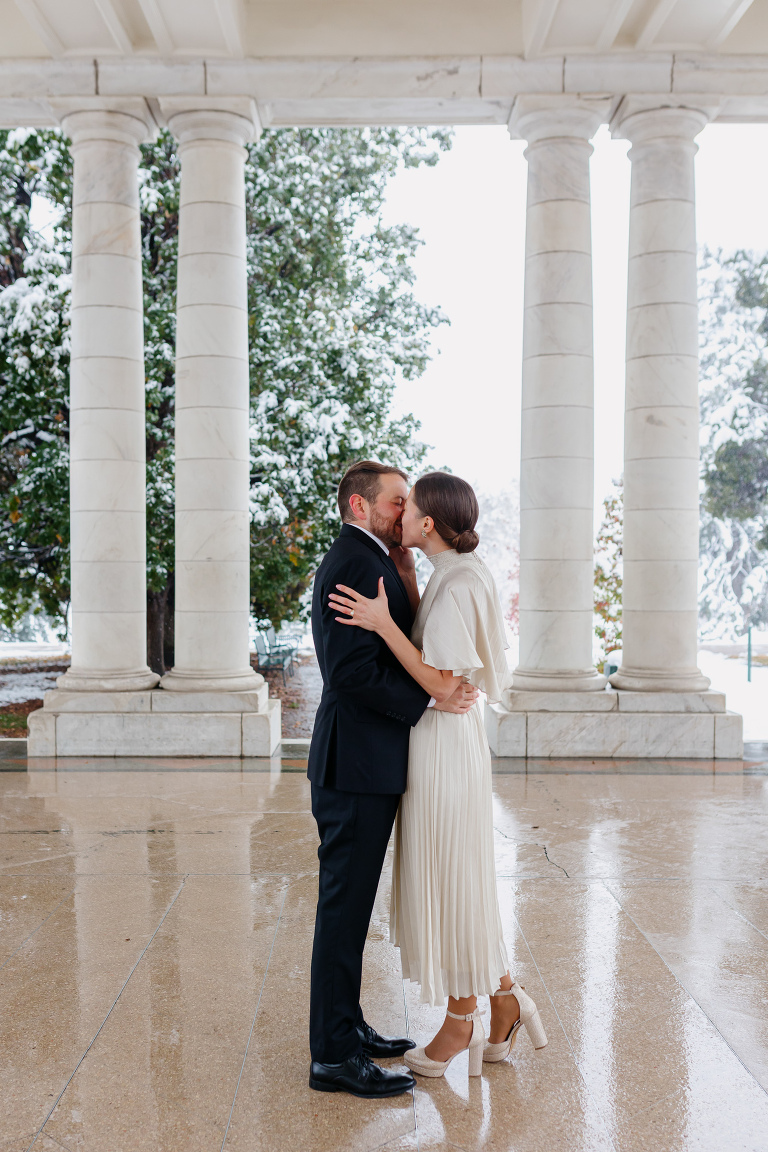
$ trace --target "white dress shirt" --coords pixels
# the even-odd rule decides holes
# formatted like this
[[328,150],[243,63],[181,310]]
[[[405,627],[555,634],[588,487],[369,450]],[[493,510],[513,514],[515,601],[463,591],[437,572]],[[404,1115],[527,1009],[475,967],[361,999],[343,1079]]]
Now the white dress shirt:
[[389,556],[389,550],[382,540],[373,534],[370,530],[357,524],[350,525],[363,533],[371,539],[374,540],[387,556]]

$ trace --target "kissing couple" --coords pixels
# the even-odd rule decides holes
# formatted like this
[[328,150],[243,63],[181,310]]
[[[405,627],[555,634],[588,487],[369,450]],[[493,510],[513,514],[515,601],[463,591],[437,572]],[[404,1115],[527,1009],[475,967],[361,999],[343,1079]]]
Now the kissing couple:
[[[337,490],[342,529],[316,573],[311,627],[324,686],[307,760],[313,809],[319,832],[319,890],[311,968],[309,1087],[370,1098],[392,1097],[416,1086],[411,1074],[377,1065],[372,1058],[402,1057],[413,1074],[440,1077],[457,1054],[469,1050],[469,1075],[480,1076],[483,1062],[503,1061],[524,1025],[536,1049],[548,1043],[535,1004],[509,974],[496,889],[492,817],[491,758],[478,699],[480,691],[498,702],[507,678],[504,623],[497,590],[488,568],[476,554],[478,505],[472,486],[450,473],[434,472],[421,477],[410,490],[402,470],[365,460],[348,469]],[[420,984],[422,1002],[448,1006],[444,1023],[425,1048],[417,1048],[409,1038],[384,1038],[365,1020],[359,1003],[363,949],[392,825],[396,827],[390,929],[392,942],[399,946],[404,977]],[[419,594],[412,550],[416,546],[424,552],[434,568],[422,598]],[[477,996],[491,996],[491,1024],[488,1044],[477,1008]]]

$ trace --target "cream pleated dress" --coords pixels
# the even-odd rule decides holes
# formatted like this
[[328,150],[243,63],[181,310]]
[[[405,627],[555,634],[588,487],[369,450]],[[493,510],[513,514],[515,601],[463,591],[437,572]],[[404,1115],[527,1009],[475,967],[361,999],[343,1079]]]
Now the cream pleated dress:
[[[422,1002],[441,1006],[449,995],[457,998],[494,993],[508,968],[496,888],[492,812],[491,757],[479,703],[463,715],[428,709],[411,732],[407,789],[401,801],[395,831],[395,853],[390,928],[392,942],[400,947],[403,976],[420,984]],[[504,624],[495,581],[476,553],[460,554],[451,549],[430,557],[434,569],[415,616],[411,639],[428,665],[462,676],[485,693],[490,702],[498,701],[508,678]]]

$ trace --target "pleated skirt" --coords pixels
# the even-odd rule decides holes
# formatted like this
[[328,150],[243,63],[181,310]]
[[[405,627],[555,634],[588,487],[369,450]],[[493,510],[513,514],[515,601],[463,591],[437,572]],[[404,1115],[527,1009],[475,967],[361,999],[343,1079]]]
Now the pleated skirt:
[[476,706],[463,716],[429,709],[411,732],[407,789],[401,801],[395,829],[395,851],[390,926],[391,940],[400,948],[403,976],[421,985],[421,1000],[432,1005],[443,1005],[448,995],[456,998],[494,993],[508,966],[497,896],[493,836],[491,759],[480,708]]

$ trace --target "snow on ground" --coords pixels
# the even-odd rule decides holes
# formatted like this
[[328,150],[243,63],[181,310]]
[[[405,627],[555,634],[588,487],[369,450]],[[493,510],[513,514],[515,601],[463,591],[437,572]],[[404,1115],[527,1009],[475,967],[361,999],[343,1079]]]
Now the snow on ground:
[[[70,652],[69,645],[58,643],[7,641],[0,641],[0,707],[43,698],[45,692],[56,687],[56,679],[61,673],[61,666]],[[58,665],[58,671],[45,671],[45,665]],[[37,664],[44,667],[33,670],[25,670]]]
[[729,711],[741,713],[744,718],[744,741],[768,741],[768,666],[752,664],[752,682],[747,682],[747,667],[746,654],[733,658],[724,654],[700,650],[699,655],[699,666],[703,674],[711,679],[711,689],[726,693],[726,705]]
[[30,662],[50,659],[69,655],[70,651],[69,645],[61,643],[6,641],[0,641],[0,662]]
[[56,679],[62,672],[13,672],[7,675],[4,670],[0,668],[0,706],[24,702],[29,700],[42,699],[45,692],[56,687]]

